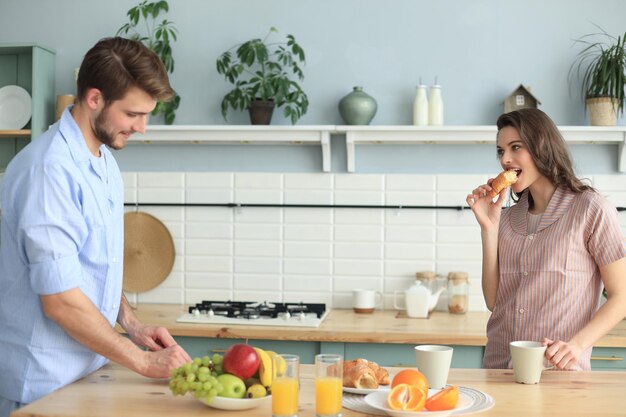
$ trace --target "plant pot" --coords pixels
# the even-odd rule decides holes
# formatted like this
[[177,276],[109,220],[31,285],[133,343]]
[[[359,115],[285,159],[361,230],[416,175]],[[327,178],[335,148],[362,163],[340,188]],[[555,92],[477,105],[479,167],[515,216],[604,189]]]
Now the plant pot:
[[252,125],[270,125],[275,104],[273,100],[266,101],[257,99],[251,102],[249,109],[250,120]]
[[590,122],[591,126],[615,126],[617,122],[617,116],[618,100],[612,97],[598,97],[594,98],[586,98],[587,113],[589,114]]

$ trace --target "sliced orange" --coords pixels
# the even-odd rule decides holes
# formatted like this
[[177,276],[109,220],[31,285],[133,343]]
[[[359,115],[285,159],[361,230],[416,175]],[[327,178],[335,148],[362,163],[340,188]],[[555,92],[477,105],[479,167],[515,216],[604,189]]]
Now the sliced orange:
[[423,391],[426,395],[428,394],[429,384],[427,379],[424,374],[423,374],[416,369],[412,369],[408,368],[401,371],[396,374],[393,379],[391,385],[392,390],[396,386],[400,384],[406,384],[416,386]]
[[399,384],[392,389],[387,398],[387,401],[390,408],[394,410],[413,411],[419,411],[423,409],[425,404],[427,394],[418,387],[416,386],[405,384]]
[[458,403],[459,397],[459,391],[458,386],[454,385],[446,388],[436,393],[426,400],[425,404],[425,408],[430,411],[438,411],[454,409]]

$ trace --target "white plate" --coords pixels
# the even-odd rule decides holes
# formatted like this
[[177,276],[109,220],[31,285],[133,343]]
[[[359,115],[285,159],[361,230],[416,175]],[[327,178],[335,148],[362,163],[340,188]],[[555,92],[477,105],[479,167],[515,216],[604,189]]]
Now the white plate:
[[[387,385],[379,385],[379,387],[375,389],[363,389],[355,388],[343,387],[343,391],[349,393],[353,394],[366,395],[374,392],[383,391],[389,391],[391,386],[391,384]],[[394,376],[390,374],[389,377],[390,381],[392,381]]]
[[271,401],[271,395],[260,398],[250,398],[236,399],[217,396],[209,403],[204,400],[205,399],[200,399],[201,402],[210,407],[222,410],[243,410],[255,408],[261,405]]
[[14,130],[21,129],[27,124],[31,117],[32,113],[32,101],[28,92],[21,87],[14,85],[11,85],[0,88],[0,129]]
[[[424,409],[424,411],[410,411],[394,410],[389,408],[387,401],[388,392],[381,391],[369,394],[363,398],[366,404],[378,410],[383,411],[387,414],[393,417],[443,417],[458,413],[465,409],[471,407],[474,402],[472,398],[460,390],[459,395],[459,400],[455,409],[442,411],[429,411]],[[441,390],[431,390],[429,392],[428,397],[430,397]]]

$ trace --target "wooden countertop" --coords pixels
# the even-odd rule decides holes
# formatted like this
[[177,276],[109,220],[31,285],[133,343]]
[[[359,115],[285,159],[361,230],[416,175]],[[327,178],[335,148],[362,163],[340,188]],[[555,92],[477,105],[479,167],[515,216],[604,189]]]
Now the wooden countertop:
[[[372,314],[356,314],[351,310],[332,310],[318,328],[232,325],[211,325],[188,323],[177,323],[176,318],[187,311],[187,306],[168,304],[139,304],[134,311],[142,322],[166,327],[175,336],[207,337],[214,338],[288,340],[328,342],[387,343],[427,343],[478,346],[484,346],[487,340],[485,331],[490,312],[472,312],[462,315],[456,315],[445,312],[435,312],[427,319],[397,318],[398,311],[377,311]],[[626,320],[622,320],[611,332],[596,343],[596,347],[626,347]]]
[[[166,380],[151,380],[115,364],[110,364],[85,378],[55,392],[12,413],[11,417],[153,417],[165,416],[170,417],[216,416],[247,417],[266,417],[271,415],[271,406],[269,402],[255,409],[242,411],[225,411],[209,408],[188,394],[184,397],[174,397],[169,391]],[[516,417],[539,416],[587,416],[600,415],[605,417],[625,415],[623,398],[626,376],[625,372],[582,371],[578,372],[556,371],[545,371],[539,385],[527,385],[515,384],[512,370],[452,369],[447,382],[480,390],[495,398],[495,405],[492,409],[474,415]],[[314,386],[312,365],[302,365],[299,417],[314,417]],[[344,417],[363,416],[363,414],[344,408],[342,412]]]

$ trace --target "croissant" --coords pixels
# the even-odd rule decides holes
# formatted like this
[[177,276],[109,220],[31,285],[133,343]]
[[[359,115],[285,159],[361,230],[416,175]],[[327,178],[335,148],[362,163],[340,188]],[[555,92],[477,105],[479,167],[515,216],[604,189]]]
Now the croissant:
[[344,376],[343,383],[345,387],[366,388],[370,389],[374,388],[378,388],[378,385],[389,385],[391,381],[387,370],[376,363],[365,359],[360,358],[358,359],[344,362]]
[[376,377],[376,373],[372,369],[365,365],[357,365],[350,368],[344,373],[343,384],[345,387],[349,387],[363,389],[373,389],[378,388],[379,384]]
[[514,170],[507,170],[502,172],[495,178],[491,184],[492,190],[488,193],[491,198],[495,197],[504,189],[515,183],[517,180],[517,172]]

